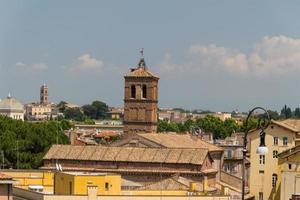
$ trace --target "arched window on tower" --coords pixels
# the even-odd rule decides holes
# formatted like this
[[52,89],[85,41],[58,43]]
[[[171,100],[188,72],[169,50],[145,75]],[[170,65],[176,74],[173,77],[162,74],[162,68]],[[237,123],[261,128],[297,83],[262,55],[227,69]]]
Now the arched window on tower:
[[136,86],[135,85],[131,85],[131,98],[136,98]]
[[142,98],[147,98],[147,87],[148,86],[144,85],[142,87]]

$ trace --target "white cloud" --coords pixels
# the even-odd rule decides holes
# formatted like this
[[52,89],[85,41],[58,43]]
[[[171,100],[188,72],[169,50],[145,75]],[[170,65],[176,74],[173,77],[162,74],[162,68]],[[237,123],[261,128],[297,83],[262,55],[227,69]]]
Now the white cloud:
[[80,56],[73,61],[72,65],[67,68],[68,71],[73,73],[88,72],[102,72],[103,69],[105,64],[104,63],[102,60],[98,60],[95,58],[94,58],[89,54],[85,54]]
[[25,70],[34,71],[40,71],[47,70],[48,68],[47,64],[43,63],[44,62],[36,63],[28,64],[21,62],[17,62],[15,65],[17,68]]
[[284,36],[277,36],[273,37],[265,37],[259,42],[255,46],[253,52],[249,56],[248,61],[249,59],[249,64],[255,74],[261,76],[269,75],[288,74],[296,72],[300,72],[300,39],[295,39]]
[[180,64],[175,64],[172,60],[172,55],[168,53],[162,62],[158,65],[162,72],[177,72],[188,71],[194,73],[200,71],[200,72],[209,71],[215,71],[224,72],[240,76],[267,76],[274,75],[291,74],[296,72],[300,72],[300,39],[295,39],[284,36],[275,36],[273,37],[265,37],[260,41],[255,44],[251,52],[247,54],[235,49],[220,47],[214,44],[206,45],[190,45],[188,52],[187,50],[188,60]]

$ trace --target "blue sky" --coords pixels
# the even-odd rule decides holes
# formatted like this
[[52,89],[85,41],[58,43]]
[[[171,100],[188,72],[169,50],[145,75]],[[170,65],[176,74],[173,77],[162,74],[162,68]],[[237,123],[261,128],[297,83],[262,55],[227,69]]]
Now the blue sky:
[[39,86],[45,82],[49,87],[51,101],[56,102],[63,100],[82,105],[97,99],[104,101],[113,106],[123,106],[123,74],[131,67],[136,66],[140,56],[139,49],[143,47],[148,68],[160,76],[159,95],[159,107],[178,107],[208,109],[216,111],[231,111],[236,108],[245,111],[257,105],[279,110],[284,104],[294,107],[300,106],[299,74],[300,70],[300,1],[221,1],[217,0],[199,1],[153,0],[149,1],[141,0],[79,1],[73,0],[29,1],[0,0],[0,98],[4,98],[9,92],[15,97],[23,102],[38,101]]

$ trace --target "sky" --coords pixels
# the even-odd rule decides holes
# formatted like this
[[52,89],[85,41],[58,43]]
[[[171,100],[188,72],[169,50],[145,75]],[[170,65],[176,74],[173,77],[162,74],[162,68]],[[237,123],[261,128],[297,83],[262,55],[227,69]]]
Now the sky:
[[213,0],[163,0],[128,0],[124,1],[118,0],[80,0],[26,0],[0,0],[0,99],[5,98],[9,92],[21,102],[25,103],[39,100],[39,86],[45,83],[49,86],[50,100],[54,102],[65,101],[81,105],[87,104],[94,100],[101,100],[112,106],[123,106],[124,74],[132,67],[136,67],[140,57],[139,50],[144,47],[144,55],[148,69],[159,76],[159,108],[180,107],[188,109],[200,109],[216,111],[230,111],[234,110],[247,111],[256,106],[279,110],[286,104],[292,108],[300,106],[300,11],[300,1],[265,1],[255,0],[249,1],[231,0],[227,1]]

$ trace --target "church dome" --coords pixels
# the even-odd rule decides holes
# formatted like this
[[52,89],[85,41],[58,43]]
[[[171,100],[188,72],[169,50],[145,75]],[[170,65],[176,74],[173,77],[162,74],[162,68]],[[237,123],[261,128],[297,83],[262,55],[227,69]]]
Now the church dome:
[[24,110],[24,106],[17,100],[13,98],[9,95],[7,98],[1,101],[0,102],[0,112],[2,111],[6,111],[23,112]]

